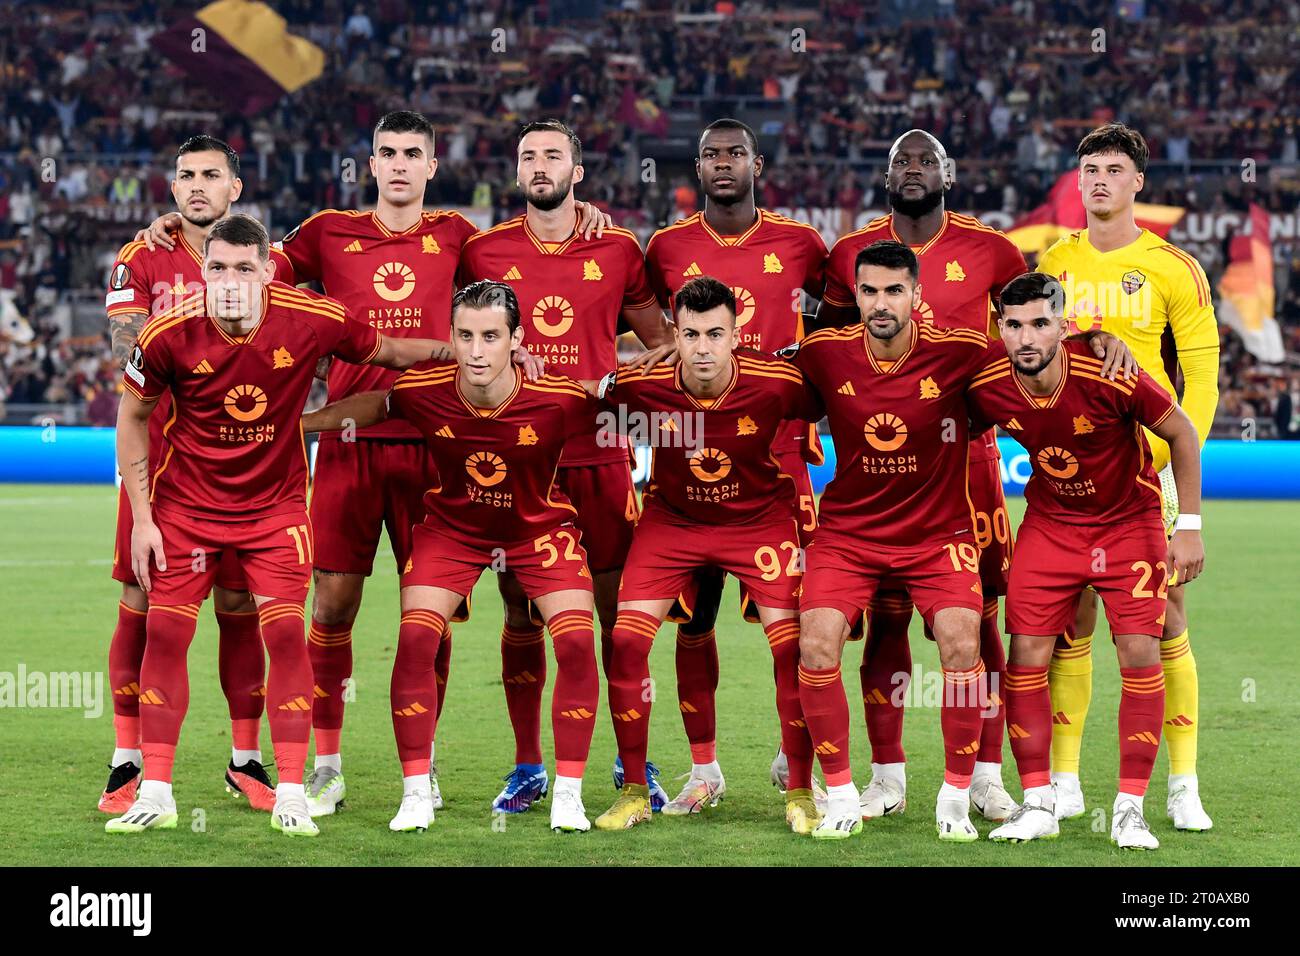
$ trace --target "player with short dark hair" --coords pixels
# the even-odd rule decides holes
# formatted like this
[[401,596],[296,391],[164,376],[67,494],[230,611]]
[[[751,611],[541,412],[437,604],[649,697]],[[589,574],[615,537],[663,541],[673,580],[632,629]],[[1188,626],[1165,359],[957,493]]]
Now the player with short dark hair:
[[[1183,379],[1181,404],[1205,443],[1218,403],[1219,337],[1209,282],[1201,265],[1187,252],[1137,224],[1133,206],[1143,186],[1149,150],[1140,132],[1116,122],[1089,131],[1078,144],[1079,182],[1088,227],[1061,239],[1041,256],[1038,268],[1060,280],[1065,296],[1065,317],[1071,332],[1101,328],[1118,336],[1129,345],[1142,367],[1169,395],[1176,395],[1175,382],[1180,372]],[[1199,681],[1191,648],[1182,581],[1171,581],[1160,653],[1164,668],[1167,713],[1164,728],[1170,764],[1166,812],[1177,830],[1205,831],[1214,825],[1201,804],[1196,766],[1199,723]],[[1052,776],[1057,789],[1056,811],[1064,818],[1081,815],[1087,810],[1079,777],[1079,757],[1092,686],[1091,644],[1096,618],[1096,598],[1085,590],[1076,620],[1064,631],[1049,672],[1054,712],[1060,717],[1053,725]],[[1148,432],[1155,470],[1161,481],[1167,531],[1172,532],[1182,519],[1168,449],[1160,436]],[[1200,515],[1187,514],[1184,524],[1199,528]],[[1174,348],[1166,352],[1165,343],[1171,337]]]
[[[622,422],[646,435],[655,450],[654,462],[629,556],[623,570],[609,672],[609,700],[626,781],[615,804],[595,822],[598,829],[626,829],[650,818],[651,807],[645,767],[648,729],[653,697],[644,692],[650,681],[648,657],[655,634],[673,602],[701,568],[716,568],[741,580],[757,610],[773,654],[779,719],[790,768],[786,818],[796,833],[810,833],[820,820],[812,792],[812,750],[800,713],[798,681],[798,595],[802,566],[794,483],[771,450],[786,420],[819,420],[822,412],[797,370],[777,359],[738,346],[735,293],[719,280],[704,275],[690,279],[674,296],[677,363],[648,370],[624,369],[602,381],[601,396]],[[682,793],[662,810],[667,815],[696,813],[721,801],[726,783],[703,769],[692,741],[694,769]]]
[[[861,830],[862,810],[852,779],[848,753],[848,710],[840,673],[840,656],[852,622],[872,602],[883,579],[901,582],[934,634],[945,679],[941,718],[946,770],[935,808],[939,839],[964,843],[979,837],[969,818],[971,782],[980,742],[982,712],[989,700],[985,667],[978,653],[983,591],[967,478],[969,435],[964,393],[973,375],[987,363],[988,336],[982,331],[960,328],[942,329],[912,319],[922,297],[917,256],[904,244],[882,239],[856,255],[856,294],[862,325],[817,331],[800,345],[793,358],[825,403],[837,453],[837,471],[820,500],[818,532],[808,548],[801,604],[800,692],[804,715],[825,775],[829,799],[826,815],[812,836],[829,839],[845,838]],[[1106,353],[1107,340],[1091,346]]]
[[[289,835],[316,836],[301,781],[310,730],[312,672],[304,638],[303,613],[312,558],[313,533],[306,512],[307,467],[298,420],[320,358],[337,354],[342,360],[404,368],[449,349],[444,341],[386,338],[331,299],[275,282],[265,229],[251,217],[236,215],[215,222],[204,239],[203,288],[147,322],[125,370],[117,436],[118,456],[134,518],[131,543],[131,567],[151,599],[140,682],[143,783],[134,805],[105,826],[110,833],[176,827],[177,813],[171,792],[172,764],[189,697],[186,659],[200,604],[211,589],[224,553],[234,552],[257,606],[261,635],[271,659],[266,701],[279,774],[271,825]],[[157,401],[170,388],[175,411],[152,471],[148,422]]]
[[455,295],[452,317],[454,361],[432,362],[399,377],[389,392],[359,393],[303,417],[307,430],[338,428],[350,417],[363,425],[399,416],[417,426],[430,448],[441,480],[427,491],[425,521],[414,529],[412,551],[403,570],[401,620],[391,694],[394,726],[403,773],[403,800],[389,828],[401,831],[424,830],[435,820],[427,785],[428,753],[438,692],[432,666],[447,618],[460,606],[485,568],[510,571],[543,616],[554,645],[558,668],[552,705],[557,764],[550,823],[554,830],[583,831],[590,829],[581,798],[582,779],[598,707],[599,679],[594,654],[592,581],[573,506],[553,482],[561,455],[575,434],[594,431],[595,400],[571,379],[550,374],[529,382],[510,362],[525,335],[514,290],[506,283],[484,280],[465,287]]
[[[371,427],[322,434],[317,450],[310,507],[316,539],[313,604],[308,636],[316,690],[313,702],[314,764],[306,784],[312,815],[329,815],[347,796],[340,746],[347,692],[353,668],[352,631],[382,535],[386,529],[398,571],[406,564],[412,527],[422,521],[424,492],[438,482],[431,458],[416,429],[402,420],[393,420]],[[320,282],[326,293],[387,336],[450,338],[450,303],[465,242],[478,231],[460,212],[424,209],[425,186],[437,173],[435,130],[428,118],[410,109],[385,113],[374,126],[369,169],[379,192],[374,210],[322,210],[289,231],[281,244],[287,260],[281,276],[287,282]],[[397,374],[387,369],[338,363],[328,368],[328,401],[392,386]],[[438,647],[439,706],[445,702],[452,644],[450,625]],[[600,211],[582,203],[580,229],[599,231],[607,220]],[[146,237],[165,245],[170,221],[156,220]],[[443,804],[436,764],[431,758],[430,784],[436,809]]]
[[1101,375],[1101,364],[1082,343],[1066,341],[1065,294],[1055,276],[1028,272],[1003,287],[1000,323],[1003,349],[972,379],[967,396],[973,422],[999,424],[1027,448],[1033,470],[1007,597],[1007,627],[1012,636],[1005,692],[1011,740],[1025,794],[1023,805],[989,838],[1013,842],[1055,837],[1059,831],[1049,770],[1053,717],[1047,674],[1057,636],[1072,623],[1079,589],[1092,586],[1102,595],[1119,659],[1122,687],[1119,711],[1119,783],[1112,814],[1111,837],[1121,848],[1155,849],[1160,845],[1145,822],[1142,803],[1159,745],[1165,696],[1159,646],[1165,616],[1167,581],[1175,574],[1189,582],[1201,572],[1205,553],[1198,529],[1182,529],[1166,544],[1161,521],[1161,494],[1142,426],[1169,442],[1180,500],[1198,511],[1200,491],[1199,440],[1190,419],[1152,377],[1142,372],[1136,380],[1109,380]]
[[[238,156],[228,144],[208,134],[192,135],[178,148],[171,190],[178,210],[179,231],[172,249],[151,248],[139,240],[128,243],[117,253],[105,299],[115,360],[124,366],[146,321],[202,288],[201,249],[211,228],[242,194]],[[212,596],[219,634],[219,676],[231,718],[232,757],[225,771],[225,788],[259,810],[269,811],[275,802],[272,784],[263,766],[259,740],[264,701],[265,660],[255,611],[242,574],[232,552],[223,557]],[[129,563],[133,513],[124,486],[119,495],[112,576],[123,584],[117,622],[109,650],[109,676],[112,687],[116,744],[109,779],[98,804],[101,812],[123,814],[136,800],[141,765],[139,678],[145,647],[148,600]],[[164,392],[156,404],[150,422],[151,473],[158,464],[157,453],[163,446],[163,432],[172,410],[171,394]],[[277,274],[287,269],[287,260],[275,252]]]
[[[517,142],[516,177],[527,206],[526,213],[467,240],[461,257],[460,283],[486,279],[507,283],[515,292],[531,350],[555,371],[579,379],[597,379],[618,363],[616,340],[621,319],[652,352],[646,360],[656,362],[669,352],[667,322],[647,282],[640,242],[631,231],[611,227],[593,238],[581,234],[573,189],[584,180],[580,143],[574,131],[556,119],[525,125]],[[606,660],[615,619],[619,576],[639,510],[627,447],[598,445],[593,433],[574,435],[565,451],[557,481],[577,510],[575,525],[581,529],[589,561],[601,631],[602,660]],[[516,743],[515,766],[492,805],[495,812],[521,813],[547,793],[549,783],[541,755],[541,707],[547,667],[544,634],[515,578],[509,574],[498,576],[506,609],[502,635],[502,680]]]
[[[704,209],[656,232],[646,245],[646,273],[662,307],[675,313],[678,294],[705,272],[731,287],[736,303],[738,346],[770,354],[804,337],[801,297],[821,298],[828,250],[819,232],[809,225],[757,206],[756,187],[766,167],[753,130],[739,119],[723,118],[706,125],[698,140],[696,174],[704,195]],[[687,799],[673,808],[700,805],[690,796],[701,788],[726,789],[716,755],[716,694],[719,670],[714,628],[724,576],[712,567],[701,573],[683,596],[691,620],[679,623],[676,650],[677,688],[681,715],[692,750],[692,772],[681,792]],[[814,424],[790,422],[782,427],[772,446],[783,472],[795,480],[801,540],[816,528],[816,512],[807,463],[821,464],[822,452]],[[773,763],[773,783],[786,791],[787,768],[782,752]],[[742,587],[742,605],[746,618],[757,623],[756,608],[749,606]]]
[[[889,151],[884,184],[891,212],[840,238],[830,252],[825,293],[817,324],[843,326],[859,321],[853,290],[856,253],[876,241],[890,239],[907,244],[919,259],[921,295],[915,320],[940,328],[960,328],[989,335],[994,319],[993,305],[1004,282],[1026,270],[1025,259],[1010,238],[975,219],[946,209],[945,196],[955,181],[955,167],[941,142],[918,128],[900,135]],[[902,813],[906,805],[906,759],[902,743],[904,707],[897,676],[911,674],[911,655],[907,636],[913,608],[905,592],[889,587],[880,592],[872,606],[860,674],[864,710],[872,751],[872,778],[861,794],[864,819]],[[980,627],[981,657],[992,681],[999,681],[1005,658],[997,621],[998,596],[1005,593],[1013,545],[1000,476],[998,447],[992,431],[972,436],[969,480],[984,597]],[[971,789],[972,803],[987,820],[1002,820],[1016,805],[1002,784],[1001,769],[1004,716],[994,696],[984,717]]]

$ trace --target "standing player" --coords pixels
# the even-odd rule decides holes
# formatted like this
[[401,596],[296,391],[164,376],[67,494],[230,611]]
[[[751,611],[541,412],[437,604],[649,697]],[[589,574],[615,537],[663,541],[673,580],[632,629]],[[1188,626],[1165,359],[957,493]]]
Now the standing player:
[[[304,639],[303,613],[312,556],[312,528],[306,514],[306,460],[298,420],[320,358],[336,355],[343,360],[401,368],[446,351],[446,343],[382,337],[374,328],[351,319],[338,302],[276,282],[265,229],[252,218],[236,214],[214,223],[203,243],[203,289],[154,317],[143,329],[126,370],[118,423],[118,454],[134,518],[131,549],[132,568],[150,598],[145,655],[141,671],[143,785],[133,806],[105,827],[111,833],[176,827],[177,815],[171,792],[172,765],[189,694],[185,660],[199,606],[211,588],[224,552],[233,551],[247,577],[271,663],[266,697],[279,777],[271,825],[289,835],[316,836],[301,781],[310,727],[312,674]],[[150,476],[148,418],[165,390],[171,389],[175,408],[156,470]]]
[[[1126,341],[1143,369],[1171,395],[1176,395],[1173,379],[1180,367],[1185,381],[1182,405],[1204,443],[1212,424],[1218,398],[1219,340],[1210,289],[1203,269],[1191,255],[1136,224],[1132,205],[1143,186],[1149,147],[1138,132],[1117,123],[1093,129],[1078,145],[1079,181],[1088,227],[1059,241],[1042,256],[1039,269],[1060,279],[1066,295],[1066,316],[1072,331],[1102,328]],[[1199,699],[1198,673],[1191,650],[1181,581],[1172,582],[1160,648],[1166,688],[1165,732],[1170,762],[1166,811],[1178,830],[1203,831],[1213,826],[1201,803],[1196,769]],[[1091,640],[1096,618],[1095,597],[1084,592],[1078,620],[1058,645],[1050,670],[1054,717],[1052,754],[1053,780],[1058,787],[1057,810],[1062,817],[1078,816],[1086,810],[1078,772],[1082,734],[1091,695]],[[1159,436],[1148,435],[1164,496],[1166,529],[1173,527],[1179,509],[1167,446]],[[1167,367],[1162,355],[1162,342],[1171,335],[1177,360]]]
[[[850,627],[886,578],[901,582],[935,634],[945,681],[941,717],[946,771],[935,809],[940,840],[968,842],[979,836],[969,820],[970,788],[988,696],[985,669],[978,652],[983,593],[967,482],[968,426],[963,394],[973,375],[986,363],[987,335],[976,330],[936,328],[911,318],[921,300],[918,257],[904,244],[883,240],[859,252],[855,263],[856,297],[863,324],[843,329],[825,329],[807,337],[793,357],[826,406],[838,456],[836,475],[821,497],[818,529],[808,550],[801,603],[800,693],[805,719],[826,777],[829,805],[814,838],[845,838],[861,830],[862,812],[851,775],[848,748],[848,712],[839,661]],[[1106,372],[1122,356],[1107,355]]]
[[[603,400],[617,408],[618,418],[645,432],[656,449],[642,514],[622,577],[609,674],[609,702],[627,780],[618,799],[595,823],[600,829],[626,829],[651,817],[650,797],[645,770],[647,735],[652,702],[644,692],[650,681],[648,658],[655,633],[676,598],[703,566],[736,574],[749,592],[772,650],[783,743],[791,764],[786,816],[796,833],[808,833],[820,822],[812,792],[812,752],[800,713],[798,682],[798,590],[801,577],[800,540],[793,478],[784,472],[772,447],[789,419],[818,420],[822,415],[799,373],[784,362],[746,349],[734,352],[740,335],[734,292],[719,280],[705,276],[691,279],[674,294],[677,364],[640,372],[625,368],[602,382]],[[691,784],[662,812],[687,814],[717,804],[726,789],[720,774],[711,775],[693,745]]]
[[[853,270],[856,254],[872,242],[890,239],[909,245],[919,260],[922,297],[915,316],[924,324],[987,333],[992,330],[993,302],[1006,281],[1026,270],[1025,259],[1009,238],[972,218],[947,211],[943,200],[955,177],[943,145],[925,131],[911,130],[894,141],[888,160],[885,185],[892,212],[839,239],[831,250],[824,300],[818,316],[819,325],[843,326],[860,321],[854,301]],[[1012,542],[1000,476],[999,452],[991,429],[971,438],[969,481],[984,598],[980,628],[980,653],[991,682],[990,708],[981,727],[980,744],[971,785],[971,801],[986,820],[1003,820],[1016,805],[1002,784],[1001,769],[1004,717],[997,699],[1005,655],[997,623],[998,595],[1005,594]],[[910,679],[911,658],[907,635],[913,609],[905,592],[888,587],[873,602],[860,676],[867,728],[872,747],[872,779],[861,795],[864,819],[901,813],[906,807],[905,755],[902,745],[903,715],[902,695],[897,693],[900,675]]]
[[403,801],[389,828],[400,831],[425,830],[435,817],[428,785],[428,752],[438,691],[432,665],[447,617],[460,606],[485,568],[505,563],[543,616],[554,643],[558,669],[552,705],[557,771],[550,826],[556,831],[590,830],[581,798],[581,783],[598,707],[599,681],[594,652],[591,578],[573,508],[554,483],[562,452],[574,434],[594,431],[595,402],[576,381],[552,374],[529,383],[510,362],[524,335],[517,298],[505,283],[480,281],[459,290],[452,301],[454,362],[435,362],[400,376],[390,393],[362,393],[304,417],[307,428],[339,428],[348,417],[364,424],[399,415],[417,426],[432,451],[441,482],[427,492],[425,521],[414,530],[413,548],[402,577],[402,614],[391,699],[403,775]]
[[[527,202],[527,213],[467,240],[461,262],[461,284],[479,280],[506,282],[515,292],[533,352],[559,372],[575,378],[596,379],[617,364],[616,335],[620,316],[652,353],[648,361],[656,361],[669,351],[667,325],[647,281],[642,253],[633,233],[619,228],[606,229],[603,237],[585,239],[578,233],[572,188],[583,180],[581,143],[572,130],[557,120],[545,120],[524,125],[518,144],[517,180]],[[592,431],[570,439],[563,456],[559,484],[577,510],[576,526],[582,531],[593,577],[596,607],[601,626],[602,659],[607,665],[610,636],[615,622],[618,582],[639,510],[626,446],[600,447]],[[507,609],[502,638],[503,684],[516,741],[516,765],[493,804],[494,811],[525,812],[549,787],[540,752],[541,704],[547,655],[541,627],[533,620],[518,581],[508,574],[498,578]]]
[[[703,210],[655,233],[646,246],[647,275],[662,307],[674,313],[674,298],[685,285],[705,272],[730,286],[736,299],[737,345],[770,354],[803,338],[801,292],[819,299],[823,290],[827,250],[819,232],[811,226],[756,207],[755,184],[765,168],[753,130],[735,119],[720,119],[706,126],[700,137],[695,169],[706,199]],[[716,760],[716,722],[715,699],[718,677],[717,647],[713,629],[723,576],[711,568],[697,578],[690,622],[677,630],[676,663],[679,705],[692,753],[693,772],[672,808],[698,805],[699,792],[726,788]],[[821,463],[821,451],[814,426],[792,422],[782,428],[772,447],[783,472],[795,481],[801,539],[816,529],[816,511],[806,462]],[[773,773],[781,789],[786,790],[784,760],[779,754]],[[746,606],[746,617],[756,621],[751,608]]]
[[[320,436],[310,504],[316,536],[312,618],[308,638],[316,689],[313,702],[314,768],[306,783],[312,815],[330,815],[347,795],[340,750],[346,686],[353,669],[352,631],[382,532],[386,529],[399,573],[409,555],[411,528],[422,519],[424,491],[437,483],[430,455],[416,430],[406,421],[394,420],[344,436],[330,431]],[[373,211],[323,210],[288,232],[281,245],[291,267],[280,277],[287,282],[319,281],[327,294],[387,336],[450,338],[450,306],[462,246],[478,230],[459,213],[423,209],[425,187],[437,172],[433,125],[420,113],[402,110],[383,115],[373,131],[370,171],[379,192]],[[388,389],[397,377],[392,370],[341,363],[330,367],[328,401],[371,390]],[[445,690],[451,651],[450,627],[439,645],[438,678]],[[584,203],[581,229],[600,231],[607,218]],[[171,221],[159,220],[151,230],[152,238],[164,244]],[[436,809],[443,804],[434,763],[431,759],[431,785]]]
[[[133,240],[120,250],[111,273],[106,303],[115,359],[124,366],[148,317],[169,308],[202,286],[201,247],[212,224],[224,216],[242,192],[238,156],[225,142],[204,134],[188,138],[178,149],[172,193],[180,213],[176,216],[179,232],[170,249],[154,248]],[[262,765],[259,739],[264,700],[265,659],[254,606],[233,552],[226,554],[218,568],[213,602],[219,630],[219,672],[232,723],[232,757],[225,774],[227,790],[245,797],[254,808],[269,811],[275,802],[271,782]],[[98,804],[101,812],[123,814],[136,799],[141,765],[139,677],[145,646],[148,598],[135,577],[130,560],[132,513],[124,484],[119,497],[113,577],[123,584],[117,624],[109,650],[109,671],[112,684],[116,741],[109,780]],[[172,406],[170,393],[163,392],[149,421],[152,472],[156,468]],[[276,255],[277,267],[285,265],[282,257]]]
[[[1110,381],[1100,375],[1101,364],[1081,343],[1064,341],[1068,331],[1062,312],[1064,297],[1058,280],[1042,273],[1027,273],[1003,287],[1000,325],[1005,351],[978,373],[967,392],[973,421],[1009,426],[1029,453],[1033,468],[1007,599],[1007,625],[1012,637],[1006,685],[1006,704],[1012,745],[1025,794],[1023,806],[989,836],[992,840],[1018,842],[1058,835],[1054,792],[1049,775],[1052,717],[1048,669],[1057,637],[1072,621],[1080,587],[1092,586],[1102,594],[1120,664],[1122,692],[1119,710],[1119,788],[1113,807],[1111,837],[1121,848],[1155,849],[1160,845],[1145,822],[1142,803],[1158,748],[1164,709],[1164,683],[1159,652],[1168,580],[1175,572],[1184,583],[1199,575],[1204,559],[1198,515],[1200,494],[1199,444],[1196,429],[1168,392],[1145,372],[1136,381]],[[1166,545],[1161,518],[1161,494],[1141,425],[1168,441],[1182,513],[1182,526]]]

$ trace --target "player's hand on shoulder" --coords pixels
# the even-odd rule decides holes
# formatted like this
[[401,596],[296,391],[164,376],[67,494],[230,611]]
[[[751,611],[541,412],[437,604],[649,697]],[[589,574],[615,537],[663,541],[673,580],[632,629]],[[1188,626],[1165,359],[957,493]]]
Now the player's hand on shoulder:
[[522,367],[525,378],[530,382],[537,382],[545,373],[545,361],[543,357],[532,354],[525,346],[519,346],[512,354],[512,362]]
[[613,225],[612,219],[608,214],[591,203],[580,201],[575,201],[575,208],[579,217],[577,229],[585,241],[591,239],[593,232],[596,238],[601,238],[605,229]]
[[652,349],[646,350],[625,362],[620,363],[621,367],[631,369],[639,369],[643,374],[658,364],[675,364],[680,358],[675,344],[665,344]]
[[1113,381],[1120,375],[1127,381],[1137,377],[1141,371],[1137,361],[1124,341],[1118,337],[1106,332],[1096,332],[1089,339],[1089,343],[1094,353],[1103,363],[1102,376]]
[[133,525],[131,539],[131,559],[132,569],[143,590],[148,592],[153,588],[150,576],[151,559],[155,562],[158,570],[165,571],[167,566],[161,533],[156,525],[151,521],[137,521]]
[[169,251],[175,248],[175,240],[172,234],[179,231],[181,227],[181,218],[178,213],[170,212],[158,217],[147,227],[137,232],[135,236],[135,241],[143,241],[147,249],[152,252],[159,246]]
[[1170,539],[1168,553],[1168,563],[1172,573],[1176,573],[1175,586],[1189,583],[1203,572],[1205,557],[1205,549],[1201,534],[1198,530],[1184,529],[1176,531]]

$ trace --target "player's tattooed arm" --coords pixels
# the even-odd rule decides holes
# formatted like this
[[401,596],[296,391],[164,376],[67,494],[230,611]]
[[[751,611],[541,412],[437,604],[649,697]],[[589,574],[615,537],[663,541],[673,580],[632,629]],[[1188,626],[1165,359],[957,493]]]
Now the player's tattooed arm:
[[397,370],[403,370],[424,361],[449,359],[453,356],[450,343],[438,340],[400,338],[389,336],[382,336],[379,349],[369,364]]
[[112,354],[118,368],[124,368],[133,348],[135,347],[140,331],[149,316],[143,312],[130,312],[109,316]]
[[159,570],[167,570],[161,534],[153,522],[149,498],[149,478],[148,469],[149,447],[148,422],[158,400],[143,401],[127,388],[119,405],[116,435],[116,448],[125,490],[132,510],[133,524],[130,556],[132,568],[145,592],[151,590],[150,570],[152,557]]
[[370,391],[355,394],[326,405],[314,411],[304,413],[301,420],[303,432],[318,432],[340,430],[346,428],[362,428],[382,422],[388,418],[388,391]]

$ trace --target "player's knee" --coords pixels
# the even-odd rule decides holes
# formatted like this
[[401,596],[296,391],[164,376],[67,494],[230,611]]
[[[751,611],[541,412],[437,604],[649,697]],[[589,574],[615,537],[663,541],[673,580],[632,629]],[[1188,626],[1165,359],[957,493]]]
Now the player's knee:
[[1162,638],[1167,640],[1180,636],[1188,627],[1185,609],[1181,606],[1181,602],[1177,603],[1171,600],[1166,607]]
[[213,602],[215,611],[219,613],[235,614],[250,613],[256,610],[256,605],[250,593],[246,591],[234,591],[219,587],[213,587]]
[[122,593],[122,603],[133,610],[144,612],[148,610],[149,604],[146,592],[137,585],[124,583]]
[[340,575],[318,571],[315,575],[315,585],[312,608],[312,617],[318,624],[328,627],[348,626],[354,622],[360,607],[363,578],[358,575]]

